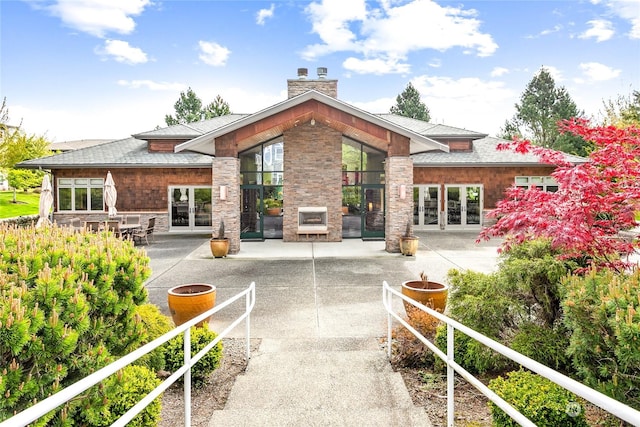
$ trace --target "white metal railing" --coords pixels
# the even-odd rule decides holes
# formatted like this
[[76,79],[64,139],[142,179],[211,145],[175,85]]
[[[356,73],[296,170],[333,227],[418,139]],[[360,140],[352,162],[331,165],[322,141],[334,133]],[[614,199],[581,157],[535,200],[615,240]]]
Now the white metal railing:
[[[246,358],[250,359],[250,314],[255,304],[255,282],[252,282],[248,288],[208,311],[175,328],[169,332],[88,376],[55,394],[12,417],[0,423],[0,427],[10,427],[25,426],[70,400],[79,394],[102,381],[146,354],[159,347],[180,334],[184,334],[184,365],[166,379],[115,422],[112,426],[124,426],[151,403],[182,376],[184,376],[184,426],[189,427],[191,422],[191,367],[224,338],[241,322],[246,318]],[[217,334],[216,338],[191,358],[191,327],[213,315],[245,296],[245,312],[221,332]]]
[[[454,427],[454,376],[456,372],[481,392],[522,426],[536,426],[532,422],[505,401],[457,363],[454,359],[454,330],[458,330],[464,334],[512,360],[522,366],[546,378],[601,408],[611,414],[635,426],[640,426],[640,412],[622,403],[584,385],[489,338],[438,312],[404,295],[391,287],[387,282],[383,280],[383,303],[387,313],[387,345],[388,357],[391,358],[391,340],[393,317],[397,320],[442,360],[447,364],[447,427]],[[403,318],[392,309],[392,296],[396,296],[433,316],[447,325],[447,349],[446,354],[416,330]]]

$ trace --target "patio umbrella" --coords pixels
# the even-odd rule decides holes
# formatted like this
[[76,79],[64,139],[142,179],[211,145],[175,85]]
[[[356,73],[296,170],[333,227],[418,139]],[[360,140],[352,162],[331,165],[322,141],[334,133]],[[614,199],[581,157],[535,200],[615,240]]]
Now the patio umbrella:
[[115,206],[117,198],[117,193],[114,181],[109,170],[106,179],[104,186],[104,195],[105,203],[108,209],[108,216],[111,217],[117,215],[117,210]]
[[43,180],[41,188],[41,192],[39,202],[39,218],[36,224],[36,228],[38,228],[44,224],[45,222],[49,222],[48,216],[53,203],[53,199],[52,190],[50,179],[48,174],[44,174]]

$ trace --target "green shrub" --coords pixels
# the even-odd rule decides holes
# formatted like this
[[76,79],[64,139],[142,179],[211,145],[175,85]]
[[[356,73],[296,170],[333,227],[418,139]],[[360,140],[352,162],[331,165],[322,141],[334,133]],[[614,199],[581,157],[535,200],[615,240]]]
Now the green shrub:
[[[470,373],[477,374],[481,374],[489,372],[498,372],[513,367],[513,363],[508,359],[484,345],[461,332],[456,330],[454,333],[454,360]],[[446,324],[438,327],[436,331],[435,342],[436,346],[441,350],[446,353],[447,345],[447,329]],[[441,369],[447,368],[445,362],[436,357],[435,362],[436,368]]]
[[[547,379],[536,374],[521,369],[521,370],[508,373],[506,378],[499,377],[490,381],[488,387],[516,409],[523,415],[540,427],[572,426],[579,427],[588,427],[584,413],[584,409],[574,394],[566,390]],[[494,404],[490,403],[491,412],[494,426],[504,427],[519,426],[516,422],[508,415]]]
[[[136,307],[136,312],[143,326],[143,332],[140,338],[140,345],[144,345],[165,334],[173,329],[173,323],[171,318],[161,313],[160,309],[156,305],[148,303]],[[165,346],[163,345],[137,360],[134,364],[142,365],[147,367],[155,372],[165,369]]]
[[[219,342],[192,367],[191,374],[193,385],[199,387],[203,385],[208,375],[218,368],[221,360],[223,349],[222,342]],[[184,338],[182,334],[167,343],[165,353],[166,369],[170,372],[174,372],[184,365]],[[210,330],[206,322],[202,327],[195,327],[191,328],[191,355],[193,356],[215,339],[217,335],[214,331]]]
[[511,341],[511,348],[516,351],[553,369],[566,372],[570,365],[570,359],[566,352],[569,342],[569,336],[567,330],[563,325],[559,325],[553,328],[549,328],[531,323],[522,324]]
[[[161,382],[152,371],[143,366],[130,366],[124,368],[104,381],[104,387],[101,392],[94,396],[94,399],[102,399],[107,402],[103,408],[98,405],[92,405],[88,408],[81,410],[77,417],[91,426],[109,426],[121,417],[131,408],[157,387]],[[132,427],[156,427],[160,421],[161,401],[159,396],[126,425]]]
[[[124,242],[108,234],[75,233],[67,227],[48,226],[38,229],[0,224],[0,365],[3,369],[0,373],[0,420],[5,419],[94,372],[139,345],[143,326],[135,317],[135,306],[146,301],[148,295],[143,283],[149,276],[148,257],[129,242]],[[75,399],[62,411],[49,417],[61,419],[75,413],[74,407],[86,407],[87,403],[84,399]]]
[[637,409],[640,409],[640,271],[636,269],[632,274],[616,274],[610,271],[597,273],[593,271],[582,277],[572,277],[566,282],[569,290],[564,306],[566,324],[571,333],[569,352],[578,374],[585,384]]

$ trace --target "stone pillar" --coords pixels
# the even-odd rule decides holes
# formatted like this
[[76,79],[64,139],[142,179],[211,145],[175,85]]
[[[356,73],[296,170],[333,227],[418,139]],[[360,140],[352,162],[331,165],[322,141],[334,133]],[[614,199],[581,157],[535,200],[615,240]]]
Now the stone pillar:
[[[385,224],[385,250],[388,252],[400,252],[399,239],[406,232],[407,221],[413,221],[413,162],[410,157],[398,156],[386,158],[385,165],[386,189],[386,200],[385,200],[387,212]],[[401,186],[404,185],[404,192],[405,198],[401,199]]]
[[[240,189],[240,159],[231,157],[217,157],[213,159],[212,172],[212,230],[214,235],[217,235],[220,221],[224,219],[225,229],[225,236],[230,239],[230,244],[229,253],[232,254],[238,253],[240,249],[240,202],[241,198]],[[226,200],[221,200],[220,186],[226,186]]]

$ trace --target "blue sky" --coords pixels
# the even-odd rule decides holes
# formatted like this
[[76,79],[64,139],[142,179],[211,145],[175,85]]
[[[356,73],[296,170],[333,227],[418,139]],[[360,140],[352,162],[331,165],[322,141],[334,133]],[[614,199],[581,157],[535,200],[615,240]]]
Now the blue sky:
[[494,134],[512,115],[528,82],[543,65],[588,116],[597,117],[603,102],[640,89],[640,0],[531,1],[331,0],[297,1],[14,0],[0,0],[0,96],[6,97],[12,125],[21,122],[27,133],[44,134],[52,141],[100,138],[120,138],[164,126],[164,115],[174,113],[173,104],[189,86],[206,104],[220,94],[234,113],[252,113],[286,99],[286,80],[296,78],[297,67],[309,68],[309,78],[316,77],[316,67],[328,67],[328,78],[338,79],[338,98],[373,113],[386,113],[409,82],[413,83],[430,109],[433,122]]

